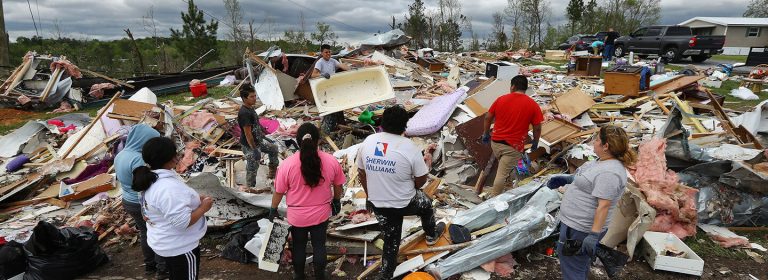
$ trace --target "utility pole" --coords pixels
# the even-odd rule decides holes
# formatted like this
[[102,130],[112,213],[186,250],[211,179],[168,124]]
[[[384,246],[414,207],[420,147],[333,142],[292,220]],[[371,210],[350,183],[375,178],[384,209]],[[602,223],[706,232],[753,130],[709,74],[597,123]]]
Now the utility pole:
[[6,68],[10,67],[9,54],[9,40],[8,35],[6,31],[4,19],[4,14],[3,9],[2,0],[0,0],[0,68]]

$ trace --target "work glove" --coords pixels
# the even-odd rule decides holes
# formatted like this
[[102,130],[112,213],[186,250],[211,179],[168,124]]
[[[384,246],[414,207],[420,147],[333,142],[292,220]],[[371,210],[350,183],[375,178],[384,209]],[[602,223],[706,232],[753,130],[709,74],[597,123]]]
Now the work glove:
[[571,183],[574,181],[575,177],[574,175],[562,174],[558,174],[550,177],[549,182],[548,180],[547,187],[550,189],[556,189],[563,186]]
[[333,199],[331,204],[332,212],[332,216],[335,216],[339,214],[341,210],[341,204],[340,199]]
[[490,143],[491,136],[489,132],[485,132],[481,137],[481,139],[480,139],[483,144],[487,144],[486,145]]
[[594,257],[597,247],[597,245],[599,241],[599,233],[595,232],[590,232],[588,236],[584,238],[580,252],[581,253],[585,254],[591,257]]
[[538,147],[538,141],[535,141],[531,143],[530,151],[532,152],[536,150]]
[[273,222],[275,218],[280,218],[280,216],[278,212],[278,209],[273,207],[274,208],[270,208],[268,218],[270,222]]
[[323,76],[323,77],[327,79],[330,79],[330,74],[329,73],[325,73],[321,75]]

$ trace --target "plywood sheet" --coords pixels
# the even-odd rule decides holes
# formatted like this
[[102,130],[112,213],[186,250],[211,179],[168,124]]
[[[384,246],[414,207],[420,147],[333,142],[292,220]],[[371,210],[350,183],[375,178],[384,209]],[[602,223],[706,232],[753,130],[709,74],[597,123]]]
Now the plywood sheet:
[[483,126],[485,117],[485,114],[482,114],[477,117],[456,127],[456,132],[459,138],[467,149],[469,153],[476,161],[480,169],[483,170],[488,162],[492,155],[492,151],[489,145],[483,144],[480,140],[484,130]]
[[134,118],[140,118],[143,116],[145,111],[150,111],[154,106],[154,104],[147,103],[134,101],[125,99],[117,99],[114,103],[113,109],[110,115],[126,116]]
[[594,100],[587,94],[578,88],[575,88],[556,98],[553,103],[554,107],[562,114],[564,114],[572,118],[574,118],[586,111],[590,108],[595,104]]
[[706,77],[702,76],[685,76],[680,78],[679,78],[667,83],[661,85],[651,90],[653,90],[656,94],[665,94],[670,92],[674,92],[682,89],[689,85],[697,82]]
[[553,119],[555,120],[548,121],[542,124],[541,140],[545,141],[545,143],[551,146],[555,144],[580,131],[581,131],[581,128],[569,122],[563,120],[557,119]]

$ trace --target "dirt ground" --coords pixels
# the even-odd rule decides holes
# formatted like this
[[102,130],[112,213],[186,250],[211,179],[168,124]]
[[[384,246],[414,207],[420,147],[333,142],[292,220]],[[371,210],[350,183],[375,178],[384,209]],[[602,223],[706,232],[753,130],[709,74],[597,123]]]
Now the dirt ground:
[[[704,273],[701,278],[677,273],[658,271],[652,271],[649,265],[643,259],[635,260],[628,264],[617,279],[652,279],[657,280],[692,279],[768,279],[768,267],[751,259],[710,257],[705,259]],[[243,264],[224,259],[218,256],[221,248],[226,241],[221,237],[211,237],[210,235],[203,240],[200,275],[200,279],[230,280],[249,279],[291,279],[291,265],[283,265],[278,273],[273,273],[258,269],[257,264]],[[559,268],[559,261],[555,258],[542,255],[547,248],[555,245],[555,238],[551,237],[531,247],[512,253],[519,265],[511,277],[500,277],[494,274],[492,279],[561,279],[561,274]],[[114,246],[106,249],[111,259],[109,263],[82,277],[82,279],[153,279],[145,275],[139,246]],[[358,263],[353,265],[347,262],[341,268],[349,275],[344,278],[333,277],[333,279],[355,279],[363,269],[362,265]],[[609,279],[602,269],[593,267],[590,279]],[[458,275],[449,279],[459,279]],[[312,274],[309,267],[307,274]],[[331,269],[329,264],[329,273]]]
[[40,112],[19,110],[15,109],[5,108],[0,108],[0,126],[5,126],[20,123],[26,122],[28,120],[43,117],[40,115],[45,115],[45,112]]

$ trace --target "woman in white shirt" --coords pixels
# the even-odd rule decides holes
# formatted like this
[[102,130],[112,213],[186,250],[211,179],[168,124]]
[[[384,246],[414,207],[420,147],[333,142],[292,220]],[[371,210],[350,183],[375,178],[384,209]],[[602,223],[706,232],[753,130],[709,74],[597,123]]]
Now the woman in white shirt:
[[147,165],[136,168],[133,173],[133,189],[141,193],[140,197],[143,215],[147,225],[147,237],[149,246],[160,256],[165,259],[171,280],[196,280],[198,276],[200,258],[199,240],[205,235],[207,227],[204,214],[212,208],[212,197],[200,195],[194,190],[185,184],[175,171],[179,158],[175,144],[171,139],[163,137],[156,137],[149,140],[142,148],[142,158]]

